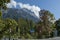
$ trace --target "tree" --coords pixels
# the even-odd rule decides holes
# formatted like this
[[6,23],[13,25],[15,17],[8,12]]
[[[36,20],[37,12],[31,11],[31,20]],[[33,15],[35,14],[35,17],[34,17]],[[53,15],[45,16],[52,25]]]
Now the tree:
[[3,36],[3,31],[2,30],[5,26],[4,21],[0,19],[0,38],[4,37]]
[[[34,31],[34,25],[35,25],[33,21],[31,20],[20,18],[18,21],[18,26],[20,33],[19,31],[20,35],[20,38],[26,38],[26,39],[30,38],[34,38],[31,34],[30,30],[32,30],[33,29]],[[32,34],[33,34],[33,33],[32,32]]]
[[[3,21],[2,18],[2,9],[6,9],[7,7],[6,8],[6,3],[10,2],[10,0],[0,0],[0,21]],[[3,31],[2,30],[5,25],[3,22],[0,23],[0,29],[1,27],[0,31],[0,35],[1,33],[0,37],[3,36]]]
[[58,32],[58,36],[60,36],[60,19],[59,19],[55,21],[55,27]]
[[2,17],[2,12],[0,10],[0,20]]
[[6,9],[7,7],[6,8],[6,3],[9,3],[11,1],[9,0],[0,0],[0,11],[2,9]]
[[11,36],[12,37],[13,35],[13,38],[16,33],[16,27],[18,26],[17,22],[13,19],[11,19],[7,18],[5,21],[5,25],[6,25],[4,29],[6,30],[4,31],[6,36],[10,37],[9,38],[9,40]]
[[35,26],[36,25],[35,22],[34,22],[31,20],[29,20],[30,28],[30,34],[33,39],[37,38],[36,37]]
[[[38,30],[39,34],[41,30],[42,34],[43,35],[50,36],[51,30],[53,29],[51,29],[54,19],[54,17],[52,13],[47,10],[41,10],[39,14],[40,16],[40,21],[41,22],[37,23],[41,25],[38,27]],[[41,28],[41,29],[40,30],[40,28]],[[41,34],[40,33],[40,35],[41,35]],[[42,37],[43,37],[43,36],[42,35]]]
[[2,15],[2,9],[6,9],[7,7],[6,8],[6,3],[9,3],[11,1],[9,0],[0,0],[0,19]]
[[18,21],[18,25],[20,34],[21,38],[23,35],[23,38],[25,34],[26,35],[27,30],[28,32],[27,28],[28,30],[27,23],[24,19],[20,18]]

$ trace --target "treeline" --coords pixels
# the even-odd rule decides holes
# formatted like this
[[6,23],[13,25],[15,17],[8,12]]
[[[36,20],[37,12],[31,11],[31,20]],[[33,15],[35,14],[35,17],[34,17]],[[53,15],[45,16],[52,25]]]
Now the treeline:
[[55,19],[53,14],[52,14],[47,10],[41,10],[39,14],[40,16],[40,21],[38,22],[37,23],[31,20],[21,18],[17,20],[8,18],[3,19],[2,16],[2,12],[0,12],[0,38],[4,38],[3,37],[11,39],[9,38],[17,38],[24,39],[22,38],[27,39],[33,39],[31,38],[35,39],[46,38],[53,37],[54,33],[53,35],[54,30],[57,30],[58,31],[58,35],[60,35],[59,25],[58,25],[60,21],[60,20],[56,20],[56,22],[54,21]]

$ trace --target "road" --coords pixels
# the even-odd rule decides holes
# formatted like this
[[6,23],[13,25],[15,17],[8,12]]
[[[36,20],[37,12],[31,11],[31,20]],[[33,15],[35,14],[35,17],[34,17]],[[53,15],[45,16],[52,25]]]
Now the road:
[[[54,37],[54,38],[42,39],[14,39],[17,40],[60,40],[60,37]],[[2,40],[4,40],[3,38]],[[7,38],[6,40],[8,40]],[[12,39],[11,38],[11,40],[12,40]]]

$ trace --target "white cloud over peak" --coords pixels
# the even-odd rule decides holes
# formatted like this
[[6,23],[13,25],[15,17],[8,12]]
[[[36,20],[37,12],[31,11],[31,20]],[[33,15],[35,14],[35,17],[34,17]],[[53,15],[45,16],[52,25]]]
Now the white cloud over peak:
[[[24,4],[19,2],[19,3],[13,0],[10,1],[10,3],[7,4],[7,6],[8,8],[26,8],[27,9],[30,10],[35,13],[35,15],[39,18],[39,11],[42,10],[38,6],[32,5],[32,6],[30,4]],[[17,5],[19,5],[17,6]],[[18,7],[19,6],[19,7]]]
[[10,8],[16,8],[17,3],[13,0],[11,0],[10,3],[7,4],[7,7]]

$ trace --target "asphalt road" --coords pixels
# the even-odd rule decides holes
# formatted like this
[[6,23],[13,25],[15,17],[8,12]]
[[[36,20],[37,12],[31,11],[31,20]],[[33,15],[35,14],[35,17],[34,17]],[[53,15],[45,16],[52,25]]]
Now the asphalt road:
[[[51,38],[43,39],[14,39],[17,40],[60,40],[60,37],[53,37],[55,38]],[[2,40],[4,40],[3,38]],[[8,40],[7,38],[6,40]],[[12,40],[12,39],[11,38],[11,40]]]

